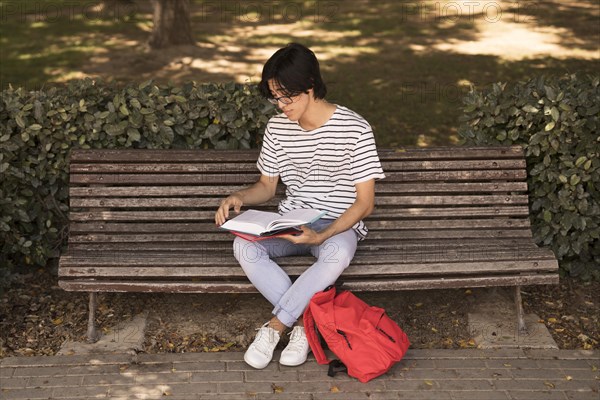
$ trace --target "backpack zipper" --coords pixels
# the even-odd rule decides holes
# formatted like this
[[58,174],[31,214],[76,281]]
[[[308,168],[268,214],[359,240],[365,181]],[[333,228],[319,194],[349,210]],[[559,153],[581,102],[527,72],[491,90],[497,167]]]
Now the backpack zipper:
[[350,350],[352,350],[351,344],[350,343],[347,337],[347,336],[344,331],[337,329],[337,333],[341,335],[345,340]]
[[396,341],[392,336],[387,333],[382,329],[380,327],[376,327],[376,329],[380,331],[382,333],[390,340],[394,343],[396,343]]

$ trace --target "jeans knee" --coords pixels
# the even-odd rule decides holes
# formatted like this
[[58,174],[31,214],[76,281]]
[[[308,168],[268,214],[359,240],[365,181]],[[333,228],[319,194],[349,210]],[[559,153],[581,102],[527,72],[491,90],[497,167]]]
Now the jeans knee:
[[348,267],[350,263],[354,256],[355,250],[339,246],[335,243],[330,243],[324,247],[318,257],[321,262],[327,265],[335,265],[339,267],[342,271]]
[[233,253],[235,257],[242,267],[247,267],[257,263],[263,257],[267,256],[263,248],[259,245],[257,243],[248,241],[237,236],[233,243]]

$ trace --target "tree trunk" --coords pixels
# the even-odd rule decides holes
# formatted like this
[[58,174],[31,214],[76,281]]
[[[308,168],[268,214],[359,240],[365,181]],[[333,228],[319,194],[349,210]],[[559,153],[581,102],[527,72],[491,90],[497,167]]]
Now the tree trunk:
[[153,0],[154,10],[154,25],[152,34],[148,44],[153,48],[163,48],[173,45],[195,44],[192,34],[190,16],[190,0]]

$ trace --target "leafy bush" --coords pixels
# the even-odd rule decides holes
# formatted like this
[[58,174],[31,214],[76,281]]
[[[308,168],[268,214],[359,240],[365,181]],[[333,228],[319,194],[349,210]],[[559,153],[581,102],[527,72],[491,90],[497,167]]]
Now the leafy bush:
[[0,172],[2,176],[0,187],[0,249],[2,256],[0,268],[9,268],[20,263],[44,266],[49,257],[63,245],[66,234],[68,203],[68,158],[72,148],[227,148],[231,149],[257,147],[265,125],[275,108],[271,104],[259,96],[256,86],[237,84],[203,84],[189,83],[179,87],[154,85],[151,81],[121,88],[87,79],[73,82],[67,86],[32,92],[10,88],[1,92],[0,107]]
[[600,91],[599,76],[578,77],[574,75],[559,77],[540,77],[516,84],[510,87],[505,84],[496,84],[482,91],[472,90],[464,99],[464,115],[459,133],[466,143],[480,145],[521,145],[526,151],[532,225],[535,240],[538,244],[550,246],[559,260],[562,272],[587,279],[593,276],[600,278]]

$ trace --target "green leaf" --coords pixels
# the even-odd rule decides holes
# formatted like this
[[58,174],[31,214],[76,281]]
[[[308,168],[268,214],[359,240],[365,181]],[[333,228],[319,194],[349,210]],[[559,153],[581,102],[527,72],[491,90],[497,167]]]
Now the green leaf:
[[540,111],[537,108],[533,106],[528,104],[523,107],[522,110],[528,113],[537,113]]
[[574,186],[578,184],[581,180],[581,178],[577,175],[572,175],[570,179],[570,184]]
[[579,167],[580,166],[587,160],[587,158],[586,156],[582,156],[578,158],[575,163],[575,166]]
[[42,129],[42,126],[38,124],[31,124],[29,128],[34,131],[38,131]]
[[556,122],[552,121],[548,123],[547,123],[544,129],[545,131],[549,131],[553,129],[554,129],[555,125],[555,123]]
[[551,222],[552,218],[552,213],[550,211],[546,210],[543,213],[543,217],[544,221],[549,222]]
[[554,121],[558,121],[560,113],[559,112],[557,108],[553,106],[551,109],[550,113]]
[[6,134],[1,137],[0,138],[0,142],[4,142],[8,141],[11,137],[12,136],[8,133]]
[[564,175],[560,174],[562,175],[559,175],[559,179],[562,183],[566,183],[568,182],[568,178]]

